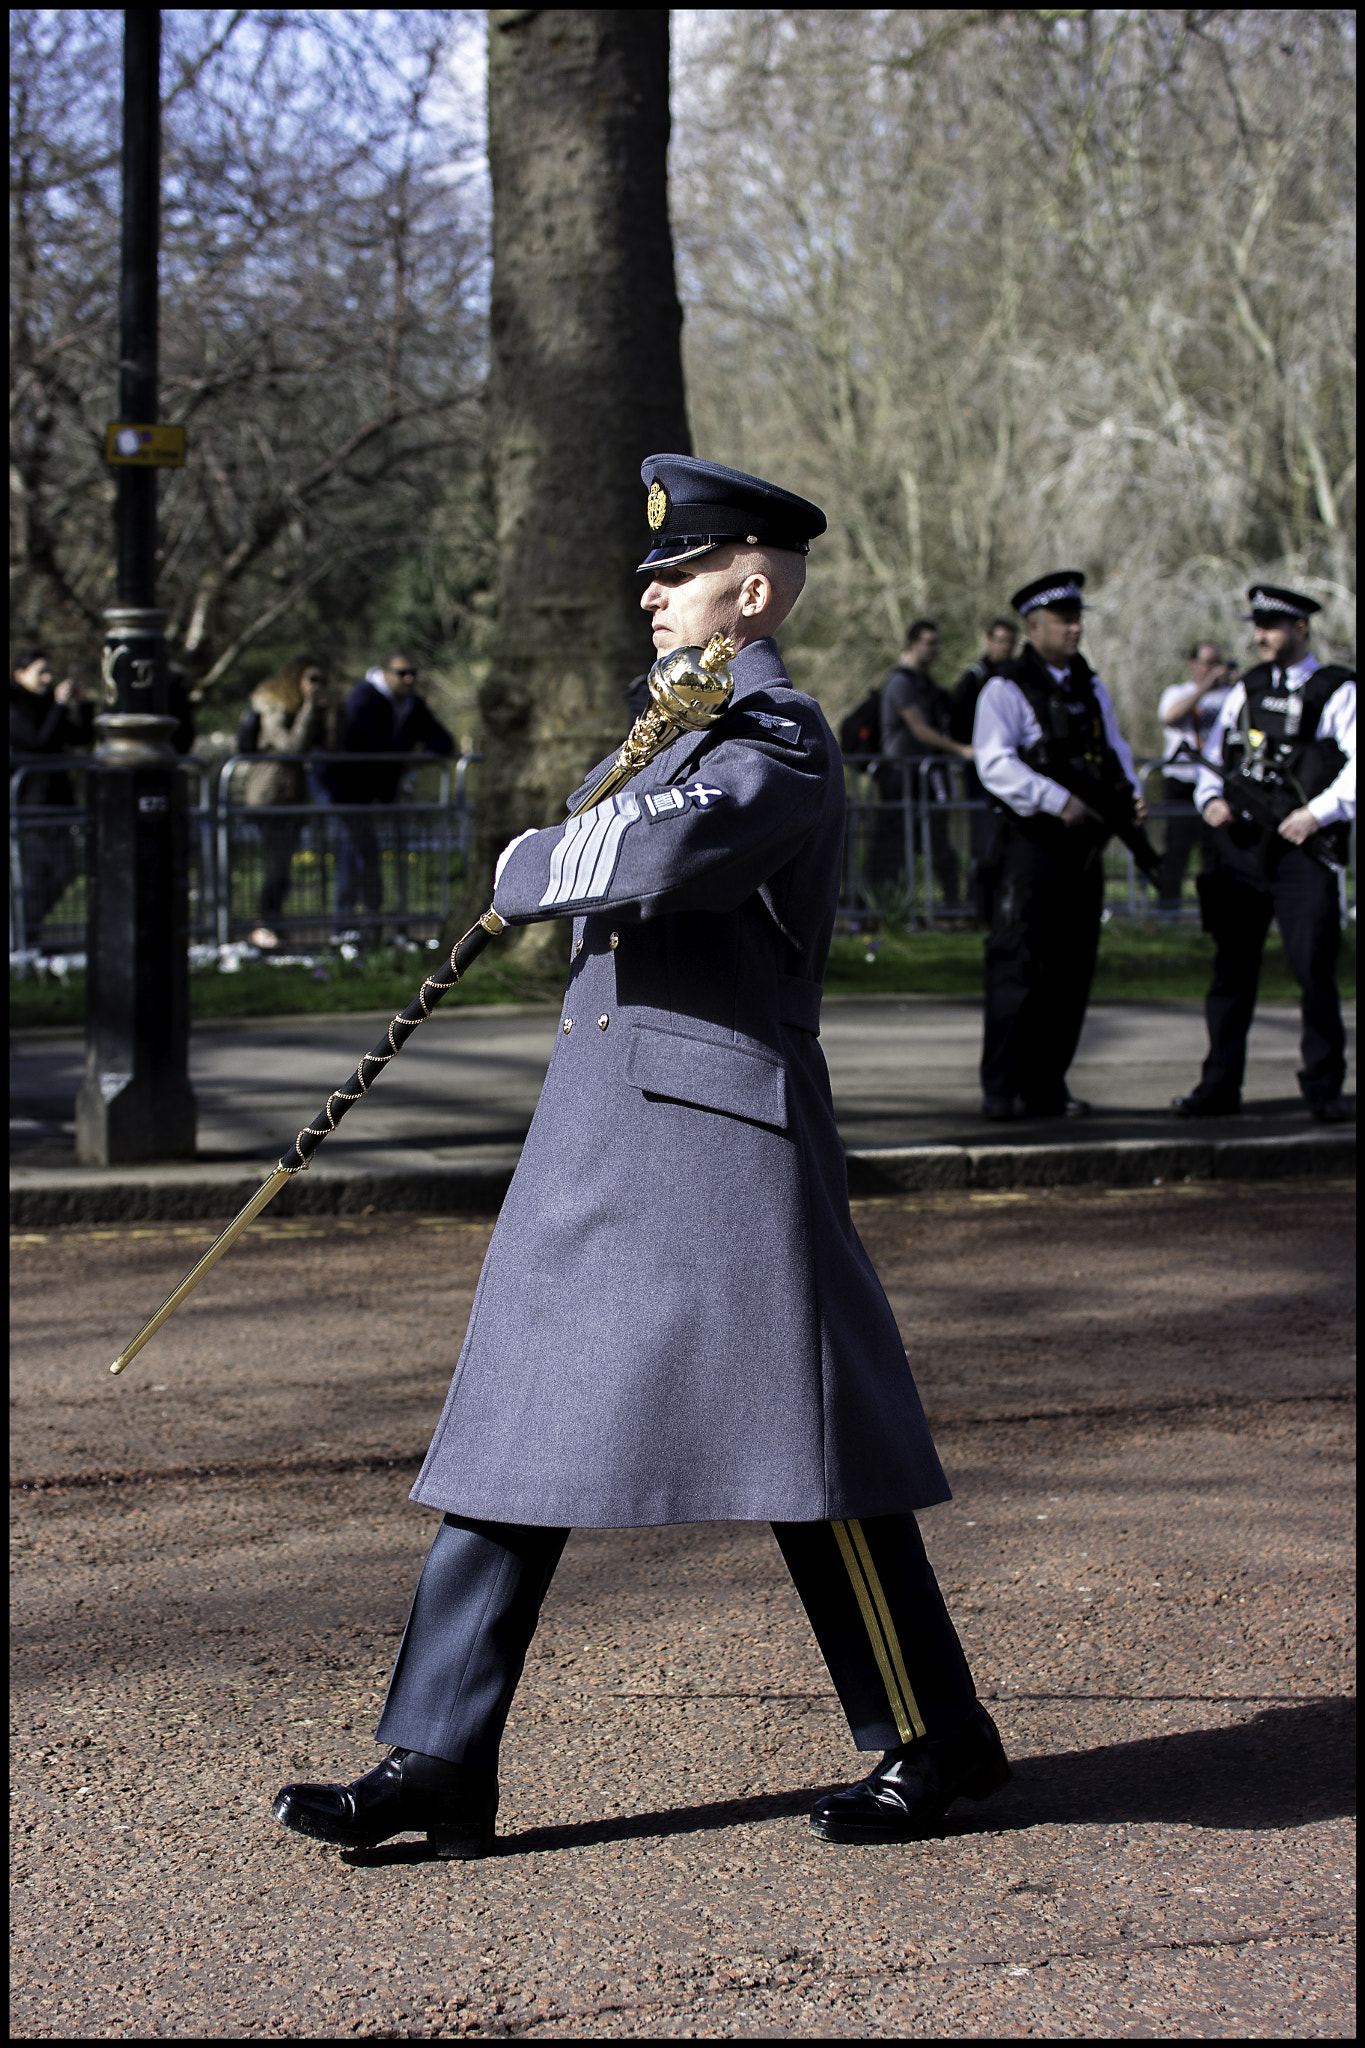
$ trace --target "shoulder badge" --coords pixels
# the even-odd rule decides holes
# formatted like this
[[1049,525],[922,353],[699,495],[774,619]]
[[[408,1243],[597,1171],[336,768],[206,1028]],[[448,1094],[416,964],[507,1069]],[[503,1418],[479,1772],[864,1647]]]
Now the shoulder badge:
[[668,503],[667,494],[657,480],[651,484],[647,500],[647,519],[651,530],[657,532],[661,527],[668,512]]

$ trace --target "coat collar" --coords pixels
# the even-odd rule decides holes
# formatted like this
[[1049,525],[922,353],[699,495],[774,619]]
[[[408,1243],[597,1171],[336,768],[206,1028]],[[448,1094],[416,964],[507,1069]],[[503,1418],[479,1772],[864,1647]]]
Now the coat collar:
[[770,636],[741,648],[730,664],[735,683],[734,702],[759,690],[774,687],[793,688],[775,641]]

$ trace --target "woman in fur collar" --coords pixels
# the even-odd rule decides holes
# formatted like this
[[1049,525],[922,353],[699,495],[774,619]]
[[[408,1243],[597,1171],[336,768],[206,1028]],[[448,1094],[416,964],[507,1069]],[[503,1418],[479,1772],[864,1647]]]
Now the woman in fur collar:
[[[256,756],[303,754],[323,743],[325,716],[325,674],[320,664],[310,657],[298,657],[254,690],[237,738],[239,752]],[[252,944],[269,951],[281,943],[272,923],[280,915],[290,885],[293,856],[304,819],[291,808],[285,815],[257,820],[265,858],[258,914],[261,921],[249,936]],[[306,802],[306,773],[301,761],[255,759],[246,771],[243,801],[249,808],[295,807]]]

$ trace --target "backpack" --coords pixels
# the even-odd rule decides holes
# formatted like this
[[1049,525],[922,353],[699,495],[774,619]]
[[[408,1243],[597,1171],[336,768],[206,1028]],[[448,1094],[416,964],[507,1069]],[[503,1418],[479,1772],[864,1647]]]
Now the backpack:
[[881,750],[881,686],[877,686],[842,720],[839,730],[840,751],[846,756],[879,754]]

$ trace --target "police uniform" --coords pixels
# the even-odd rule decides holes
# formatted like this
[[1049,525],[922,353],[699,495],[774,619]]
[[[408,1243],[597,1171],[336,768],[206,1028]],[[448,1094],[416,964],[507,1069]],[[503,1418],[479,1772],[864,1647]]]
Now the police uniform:
[[[1030,1115],[1084,1114],[1085,1106],[1069,1095],[1066,1078],[1081,1032],[1097,953],[1104,888],[1102,849],[1108,834],[1091,825],[1067,826],[1059,821],[1069,790],[1046,772],[1045,761],[1072,757],[1096,779],[1140,793],[1132,759],[1104,684],[1079,654],[1063,669],[1051,668],[1031,645],[982,685],[972,730],[976,770],[1001,819],[1000,871],[992,927],[985,950],[985,1013],[981,1072],[984,1114],[1006,1121],[1019,1100]],[[1016,593],[1011,602],[1024,618],[1038,608],[1079,609],[1085,577],[1064,569],[1037,579]]]
[[[1314,1116],[1329,1122],[1345,1118],[1340,1099],[1346,1072],[1345,1036],[1335,975],[1340,945],[1341,905],[1337,876],[1309,851],[1240,816],[1212,833],[1211,867],[1198,879],[1204,926],[1216,943],[1214,972],[1205,1007],[1210,1046],[1197,1087],[1172,1105],[1181,1116],[1222,1115],[1238,1109],[1263,951],[1272,917],[1280,928],[1288,961],[1302,992],[1301,1090]],[[1319,822],[1314,840],[1345,864],[1355,811],[1356,681],[1352,668],[1323,665],[1310,651],[1289,667],[1263,662],[1248,670],[1224,701],[1207,748],[1212,758],[1299,797]],[[1256,584],[1248,592],[1251,619],[1260,624],[1309,619],[1321,609],[1314,600],[1280,587]],[[1225,790],[1222,780],[1204,767],[1195,784],[1195,804],[1200,813]]]
[[[792,688],[773,640],[759,640],[733,658],[733,702],[717,726],[678,738],[620,793],[561,825],[522,835],[500,859],[494,907],[509,924],[572,918],[572,960],[556,1043],[532,1126],[488,1250],[451,1388],[412,1498],[443,1513],[400,1647],[378,1733],[397,1755],[354,1787],[287,1787],[275,1809],[286,1823],[329,1840],[356,1841],[363,1811],[440,1838],[431,1788],[396,1782],[444,1763],[476,1790],[492,1781],[502,1731],[543,1598],[570,1530],[726,1519],[769,1521],[794,1579],[859,1747],[893,1752],[874,1794],[846,1793],[869,1811],[812,1817],[821,1833],[862,1826],[861,1840],[905,1832],[904,1813],[993,1788],[1008,1773],[932,1573],[911,1511],[950,1498],[892,1313],[849,1217],[845,1161],[818,1039],[821,982],[837,904],[845,817],[841,755],[818,705]],[[826,522],[806,501],[743,473],[676,455],[644,463],[653,546],[642,569],[683,566],[732,539],[803,550]],[[885,1817],[898,1770],[922,1789],[896,1792],[902,1821]]]

